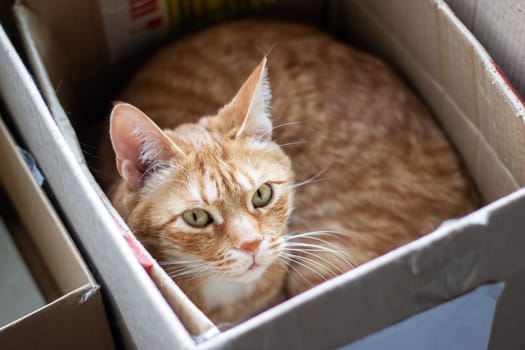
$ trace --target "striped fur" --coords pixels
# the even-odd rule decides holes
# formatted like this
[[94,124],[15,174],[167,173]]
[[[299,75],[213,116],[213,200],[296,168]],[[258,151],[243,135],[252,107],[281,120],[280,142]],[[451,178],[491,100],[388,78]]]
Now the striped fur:
[[[379,60],[340,43],[310,27],[280,22],[241,21],[219,25],[181,40],[159,51],[137,74],[121,95],[121,99],[138,107],[160,126],[176,149],[159,139],[136,141],[140,145],[165,145],[160,148],[148,149],[143,155],[162,154],[158,161],[147,162],[149,169],[134,187],[117,176],[110,142],[103,143],[101,150],[102,183],[116,207],[140,239],[196,304],[216,322],[237,322],[275,303],[281,296],[283,285],[288,295],[293,295],[433,230],[444,220],[461,216],[475,209],[478,204],[475,193],[452,148],[423,105],[393,72]],[[214,224],[198,230],[185,225],[180,218],[182,211],[196,207],[206,209],[214,218]],[[262,183],[271,183],[275,193],[269,206],[257,210],[249,206],[251,197]],[[263,270],[247,270],[252,260],[240,247],[256,241]],[[273,97],[270,116],[270,95],[260,51],[268,50],[276,44],[268,59],[268,77]],[[246,114],[257,115],[247,126]]]

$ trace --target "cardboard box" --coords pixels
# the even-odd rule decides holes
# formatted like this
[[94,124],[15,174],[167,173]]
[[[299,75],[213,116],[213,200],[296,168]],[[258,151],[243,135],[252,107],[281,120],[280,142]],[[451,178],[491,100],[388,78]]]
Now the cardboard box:
[[[2,163],[0,170],[0,185],[8,193],[20,221],[20,230],[16,233],[22,240],[21,248],[33,247],[27,260],[33,260],[33,272],[44,297],[44,305],[32,310],[22,317],[0,327],[0,343],[4,349],[113,349],[114,347],[100,291],[100,286],[96,284],[53,208],[41,189],[36,183],[18,151],[2,120],[0,120],[0,152]],[[37,254],[42,260],[36,259]]]
[[[520,95],[522,102],[525,96],[525,46],[521,44],[525,35],[525,3],[518,0],[492,1],[487,0],[447,0],[451,8],[486,49],[506,75],[509,81]],[[525,349],[525,337],[515,337],[514,335],[523,331],[523,321],[521,322],[508,322],[506,327],[495,328],[493,340],[498,342],[490,345],[495,349]],[[525,294],[525,285],[519,281],[514,281],[513,288],[509,288],[507,293],[511,293],[513,297],[505,297],[499,305],[497,317],[502,320],[511,319],[516,310],[525,310],[525,301],[517,296]]]
[[487,50],[506,74],[513,85],[521,96],[525,96],[525,47],[522,43],[525,35],[525,3],[519,0],[489,1],[491,0],[447,0],[451,8],[455,11],[457,15]]
[[[0,61],[7,62],[0,67],[0,89],[27,143],[37,158],[79,241],[94,263],[110,294],[110,298],[131,346],[142,348],[293,348],[312,349],[362,345],[379,331],[403,328],[405,320],[417,324],[421,312],[433,310],[444,303],[485,284],[502,281],[507,284],[501,300],[516,306],[520,297],[511,292],[521,288],[524,275],[525,219],[521,212],[525,206],[525,155],[524,107],[498,71],[491,58],[442,0],[407,0],[402,2],[368,1],[333,1],[326,7],[322,1],[309,3],[308,10],[297,1],[277,1],[275,5],[282,15],[304,13],[304,17],[323,23],[382,56],[402,73],[428,105],[465,161],[487,205],[471,215],[445,226],[426,236],[325,283],[222,333],[204,317],[140,246],[112,209],[87,169],[69,125],[61,122],[68,110],[75,130],[82,131],[94,120],[84,116],[74,95],[90,84],[101,87],[114,81],[113,72],[126,68],[126,61],[111,66],[112,55],[106,44],[102,17],[96,1],[72,1],[70,7],[28,0],[17,3],[16,14],[28,61],[41,89],[41,95],[4,34],[0,31]],[[504,329],[510,323],[524,319],[523,310],[517,309],[501,320],[497,310],[493,329]],[[483,320],[485,329],[491,329],[491,313]],[[451,325],[450,318],[444,318],[443,328]],[[127,9],[131,2],[115,1]],[[499,292],[487,292],[496,300]],[[93,95],[84,94],[90,103]],[[194,339],[189,333],[201,335]]]

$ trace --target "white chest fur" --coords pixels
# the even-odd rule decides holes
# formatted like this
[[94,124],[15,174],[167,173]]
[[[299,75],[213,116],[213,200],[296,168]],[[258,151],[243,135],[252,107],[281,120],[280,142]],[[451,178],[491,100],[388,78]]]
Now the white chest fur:
[[203,285],[201,292],[202,297],[206,305],[211,309],[227,304],[231,304],[250,296],[254,292],[256,285],[256,281],[248,283],[238,283],[226,281],[223,279],[212,277]]

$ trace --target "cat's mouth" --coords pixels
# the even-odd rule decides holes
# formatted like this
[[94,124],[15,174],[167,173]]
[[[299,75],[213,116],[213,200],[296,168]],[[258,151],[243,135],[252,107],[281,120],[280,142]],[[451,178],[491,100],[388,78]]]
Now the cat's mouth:
[[259,264],[255,262],[255,258],[253,262],[246,270],[245,270],[237,274],[230,276],[230,278],[233,282],[242,283],[247,283],[252,282],[257,279],[266,271],[267,267]]

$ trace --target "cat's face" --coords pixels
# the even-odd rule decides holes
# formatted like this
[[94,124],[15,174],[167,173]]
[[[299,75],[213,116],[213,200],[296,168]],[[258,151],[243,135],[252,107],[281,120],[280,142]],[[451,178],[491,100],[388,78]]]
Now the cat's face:
[[174,278],[214,275],[235,282],[250,282],[261,276],[270,265],[278,262],[283,242],[282,235],[286,229],[286,223],[292,207],[292,187],[293,175],[289,159],[271,139],[272,124],[267,109],[270,96],[264,73],[264,60],[248,79],[234,99],[214,116],[202,118],[197,124],[183,124],[173,130],[162,131],[138,109],[126,104],[117,104],[112,113],[111,137],[117,158],[117,167],[123,179],[121,195],[113,201],[137,236]]
[[[141,203],[128,219],[132,227],[141,227],[141,238],[173,276],[190,272],[201,273],[215,272],[232,280],[249,281],[259,276],[279,256],[283,231],[291,208],[291,185],[292,177],[288,159],[274,143],[251,140],[210,139],[210,144],[184,148],[187,152],[187,158],[178,162],[176,166],[168,166],[163,170],[153,173],[146,181],[141,191]],[[154,228],[153,232],[142,224],[145,217],[149,218],[148,226]],[[203,134],[208,132],[199,127],[193,127],[201,130]],[[188,264],[179,262],[188,260]]]

